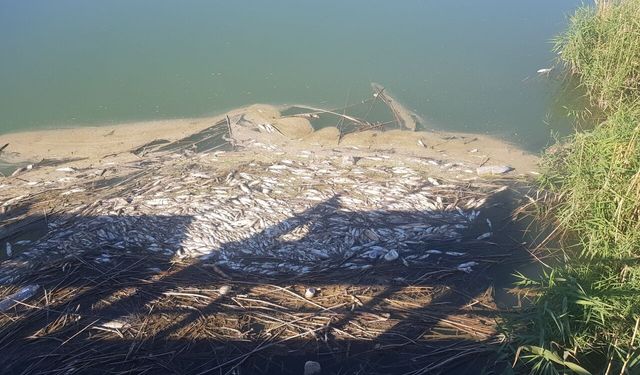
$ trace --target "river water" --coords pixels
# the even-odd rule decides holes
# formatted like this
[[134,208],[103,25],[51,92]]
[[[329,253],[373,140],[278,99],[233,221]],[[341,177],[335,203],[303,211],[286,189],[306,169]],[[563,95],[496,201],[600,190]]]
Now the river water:
[[440,0],[379,1],[375,0],[276,1],[134,0],[85,1],[81,0],[0,0],[0,132],[154,119],[207,116],[250,103],[292,104],[299,103],[335,108],[370,97],[372,81],[385,85],[399,100],[425,118],[428,128],[494,134],[535,152],[548,144],[552,130],[565,135],[571,128],[564,108],[576,100],[575,93],[564,91],[557,75],[539,76],[536,71],[554,64],[551,39],[566,27],[567,17],[581,1],[575,0]]

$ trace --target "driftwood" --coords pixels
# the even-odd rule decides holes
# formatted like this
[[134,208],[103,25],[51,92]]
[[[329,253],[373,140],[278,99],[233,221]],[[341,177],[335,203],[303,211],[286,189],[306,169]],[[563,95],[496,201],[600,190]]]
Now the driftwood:
[[374,93],[374,97],[382,100],[389,108],[393,114],[399,126],[415,132],[418,123],[415,119],[420,117],[406,108],[391,96],[382,85],[373,82],[371,85]]
[[349,115],[340,113],[334,111],[322,109],[310,106],[304,105],[296,105],[296,107],[297,107],[310,110],[315,112],[316,113],[326,113],[331,114],[350,121],[358,125],[363,126],[367,126],[372,125],[365,121]]

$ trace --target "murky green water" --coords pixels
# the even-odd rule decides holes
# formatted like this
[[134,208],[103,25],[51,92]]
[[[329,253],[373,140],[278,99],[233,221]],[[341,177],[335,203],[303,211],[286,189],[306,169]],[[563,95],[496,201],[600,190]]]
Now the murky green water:
[[300,103],[336,107],[368,97],[372,80],[384,84],[407,106],[422,115],[433,128],[496,134],[536,151],[547,143],[552,127],[562,133],[570,129],[562,106],[575,99],[562,92],[556,79],[537,76],[536,71],[553,63],[550,39],[566,27],[566,17],[580,2],[576,0],[438,0],[377,1],[373,0],[278,1],[132,0],[87,1],[79,0],[0,0],[0,134],[19,130],[148,119],[203,116],[250,103]]

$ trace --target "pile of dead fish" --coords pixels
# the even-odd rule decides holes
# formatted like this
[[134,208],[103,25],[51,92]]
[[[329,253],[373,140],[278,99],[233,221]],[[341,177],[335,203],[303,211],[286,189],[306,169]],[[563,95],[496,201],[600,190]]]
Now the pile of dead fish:
[[[307,273],[331,268],[366,269],[376,262],[405,262],[410,258],[425,257],[440,250],[425,248],[423,255],[407,250],[417,244],[447,241],[460,241],[468,227],[473,223],[485,201],[480,194],[468,194],[459,186],[445,184],[407,167],[362,167],[354,164],[347,167],[339,155],[325,160],[282,160],[276,164],[249,163],[230,171],[219,168],[215,161],[198,163],[196,167],[178,171],[163,167],[141,187],[130,190],[118,197],[100,200],[73,214],[61,215],[48,223],[49,233],[43,238],[33,243],[23,256],[35,257],[44,253],[65,255],[91,252],[95,263],[110,263],[121,253],[148,252],[172,258],[198,258],[231,270],[269,275]],[[469,273],[475,262],[469,262],[462,270]]]

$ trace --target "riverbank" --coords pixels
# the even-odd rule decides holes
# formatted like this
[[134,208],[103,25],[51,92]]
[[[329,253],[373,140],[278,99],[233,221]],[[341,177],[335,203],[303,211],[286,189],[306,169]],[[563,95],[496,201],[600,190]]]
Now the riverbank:
[[[513,337],[519,346],[514,351],[523,371],[529,370],[548,374],[569,371],[580,373],[630,374],[639,372],[638,330],[640,326],[640,269],[637,260],[640,243],[640,132],[640,1],[634,0],[595,2],[597,6],[580,8],[572,18],[568,31],[558,38],[556,49],[567,71],[581,80],[593,105],[606,119],[594,129],[577,133],[558,146],[543,159],[541,186],[551,193],[551,199],[541,203],[540,211],[546,213],[545,220],[551,220],[557,238],[563,242],[557,265],[549,268],[541,278],[522,279],[522,292],[534,296],[535,307],[529,313],[519,315]],[[586,107],[585,112],[595,112]]]
[[[425,157],[442,157],[467,163],[472,167],[487,164],[511,165],[518,175],[526,175],[536,171],[537,157],[509,143],[490,136],[475,134],[432,131],[424,132],[387,131],[383,133],[375,131],[360,131],[356,133],[341,135],[337,127],[326,127],[315,130],[313,123],[299,116],[281,116],[280,111],[285,109],[266,105],[256,105],[232,111],[225,115],[203,118],[152,121],[100,126],[13,133],[0,136],[0,143],[7,146],[0,155],[0,159],[7,163],[23,165],[36,164],[45,160],[56,161],[60,163],[73,160],[73,167],[88,167],[99,163],[106,158],[117,158],[121,160],[133,160],[132,152],[154,142],[169,143],[184,139],[226,119],[226,115],[232,118],[243,116],[262,124],[272,124],[284,133],[286,141],[262,134],[270,142],[274,142],[286,152],[306,149],[318,151],[324,148],[362,148],[375,151],[391,151],[409,155]],[[331,113],[322,115],[332,117]]]
[[[448,367],[465,368],[465,363],[451,363],[451,358],[488,358],[499,339],[495,320],[504,308],[494,296],[508,286],[499,282],[506,270],[530,261],[510,212],[521,203],[537,158],[497,140],[476,135],[365,129],[370,126],[313,129],[314,118],[328,115],[316,110],[283,118],[275,107],[251,106],[217,118],[197,120],[186,135],[166,124],[167,133],[142,131],[128,142],[99,141],[99,150],[89,147],[69,152],[61,141],[55,161],[37,162],[43,155],[37,146],[17,154],[35,164],[1,180],[0,199],[2,203],[2,297],[30,294],[5,310],[1,322],[4,371],[42,371],[58,368],[156,370],[178,368],[196,371],[258,366],[265,360],[272,373],[300,373],[300,361],[315,360],[327,369],[362,368],[368,373],[426,371]],[[12,147],[37,139],[49,145],[41,133],[13,134]],[[100,129],[103,139],[134,130],[130,125]],[[56,356],[56,360],[24,361],[24,353]],[[163,359],[159,345],[174,354]],[[50,133],[59,138],[67,129]]]

